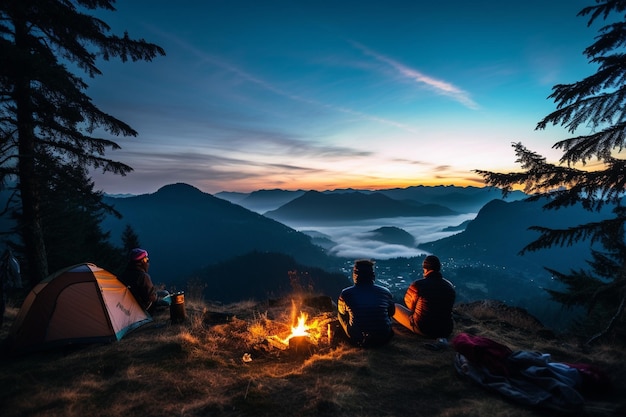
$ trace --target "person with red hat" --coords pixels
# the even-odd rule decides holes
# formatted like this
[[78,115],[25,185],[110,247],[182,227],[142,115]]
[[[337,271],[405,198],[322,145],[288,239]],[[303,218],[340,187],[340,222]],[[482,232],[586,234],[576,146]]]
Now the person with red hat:
[[126,285],[139,303],[148,313],[153,314],[157,299],[157,291],[148,273],[149,265],[149,256],[146,250],[139,248],[135,248],[130,251],[126,268],[119,278],[120,281]]
[[397,322],[413,332],[428,337],[444,340],[452,333],[453,325],[452,310],[456,296],[454,285],[443,277],[441,273],[441,263],[438,257],[429,254],[422,263],[423,277],[411,283],[404,297],[405,305],[397,304],[393,318]]

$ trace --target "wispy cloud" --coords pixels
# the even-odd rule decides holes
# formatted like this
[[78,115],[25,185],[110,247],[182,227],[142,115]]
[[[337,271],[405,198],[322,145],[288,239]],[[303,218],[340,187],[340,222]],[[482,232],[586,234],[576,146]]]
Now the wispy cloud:
[[471,109],[476,110],[480,106],[471,98],[469,93],[454,85],[452,83],[429,76],[415,69],[409,67],[401,63],[386,56],[376,52],[357,42],[349,41],[352,45],[362,51],[363,53],[392,68],[396,73],[405,78],[426,86],[438,94],[450,97],[454,100]]
[[256,85],[279,96],[295,101],[347,114],[358,117],[362,119],[397,128],[413,134],[419,133],[412,126],[389,119],[373,115],[350,108],[330,103],[325,103],[295,94],[280,88],[274,84],[269,82],[250,73],[220,57],[206,52],[180,39],[167,34],[162,34],[176,42],[180,46],[188,50],[200,58],[235,75],[242,80]]

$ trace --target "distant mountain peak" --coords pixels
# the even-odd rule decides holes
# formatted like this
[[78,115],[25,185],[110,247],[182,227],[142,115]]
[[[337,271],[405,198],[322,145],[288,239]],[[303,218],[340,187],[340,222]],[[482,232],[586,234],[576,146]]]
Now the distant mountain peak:
[[155,194],[164,194],[175,193],[179,195],[182,193],[189,194],[205,194],[201,190],[191,185],[184,183],[175,183],[173,184],[169,184],[162,187],[157,190]]
[[415,238],[409,233],[402,229],[395,226],[383,226],[369,232],[372,238],[379,241],[392,244],[396,244],[405,246],[410,247],[414,247],[416,244]]

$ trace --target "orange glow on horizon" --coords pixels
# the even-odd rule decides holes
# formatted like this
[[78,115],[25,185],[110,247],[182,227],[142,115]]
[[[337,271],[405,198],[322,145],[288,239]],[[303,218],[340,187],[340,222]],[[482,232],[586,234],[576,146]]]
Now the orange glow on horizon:
[[295,191],[296,190],[310,190],[323,191],[341,189],[370,190],[375,190],[401,188],[406,188],[416,186],[431,186],[484,187],[485,184],[481,176],[473,177],[458,177],[436,178],[406,179],[394,179],[390,180],[385,178],[375,179],[370,178],[356,181],[348,179],[329,180],[325,178],[320,179],[304,178],[290,182],[282,178],[273,181],[265,177],[263,181],[254,181],[247,180],[243,181],[232,181],[228,190],[217,190],[214,192],[224,191],[251,192],[261,190],[279,189]]

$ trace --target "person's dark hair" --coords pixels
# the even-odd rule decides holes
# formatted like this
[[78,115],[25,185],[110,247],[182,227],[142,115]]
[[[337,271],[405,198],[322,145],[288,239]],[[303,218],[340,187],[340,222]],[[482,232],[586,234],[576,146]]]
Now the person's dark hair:
[[367,259],[355,260],[353,271],[353,278],[355,283],[373,283],[375,276],[374,268],[375,262]]
[[437,257],[433,255],[428,255],[424,260],[422,265],[424,269],[438,271],[442,270],[441,269],[441,263],[438,257]]

